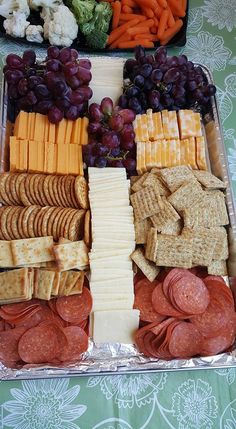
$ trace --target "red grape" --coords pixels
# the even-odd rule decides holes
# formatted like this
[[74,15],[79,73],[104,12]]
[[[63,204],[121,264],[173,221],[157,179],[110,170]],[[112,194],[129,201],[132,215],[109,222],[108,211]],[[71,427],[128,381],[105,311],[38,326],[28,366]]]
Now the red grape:
[[52,107],[53,107],[53,103],[52,100],[43,100],[39,102],[36,105],[36,110],[38,113],[45,114],[45,116]]
[[57,72],[61,70],[61,62],[59,60],[55,59],[49,59],[46,63],[46,67],[48,71]]
[[103,114],[107,115],[111,115],[113,111],[113,102],[109,97],[105,97],[101,102],[101,110]]
[[79,62],[79,66],[80,66],[89,70],[91,70],[92,64],[91,66],[91,61],[88,59],[80,59]]
[[96,103],[92,103],[89,107],[89,116],[92,121],[99,122],[103,119],[103,114],[100,109],[100,105]]
[[23,69],[24,67],[23,61],[18,55],[14,54],[9,54],[6,58],[6,62],[9,67],[16,69]]
[[67,47],[60,49],[59,57],[60,61],[64,64],[71,60],[71,49]]
[[130,150],[129,151],[133,149],[135,147],[135,143],[134,140],[130,139],[132,140],[129,140],[125,141],[121,140],[121,145],[122,149],[126,150]]
[[96,167],[101,168],[102,168],[106,167],[107,163],[107,159],[103,157],[98,157],[95,159],[95,163],[94,163]]
[[29,89],[28,86],[28,80],[26,78],[22,78],[18,83],[18,91],[20,95],[26,95]]
[[50,94],[48,89],[46,85],[42,84],[40,84],[36,86],[34,90],[37,97],[40,98],[44,99],[49,97]]
[[87,101],[92,98],[93,93],[91,88],[87,86],[81,86],[79,89],[80,92],[83,96],[84,101]]
[[54,46],[50,46],[47,50],[47,54],[48,58],[52,59],[56,58],[55,59],[59,57],[60,51],[58,47]]
[[65,117],[70,120],[76,120],[79,116],[79,112],[77,107],[75,106],[71,106],[66,110],[65,111]]
[[132,125],[130,124],[126,124],[120,134],[121,136],[121,140],[124,142],[130,141],[134,140],[135,136]]
[[91,134],[95,134],[100,130],[101,126],[102,125],[98,122],[90,122],[88,126],[88,133]]
[[79,68],[78,64],[72,61],[69,62],[68,62],[64,65],[63,69],[65,74],[66,74],[66,76],[70,77],[76,75],[76,72],[77,74]]
[[78,90],[72,91],[72,93],[70,95],[70,100],[72,104],[76,105],[76,106],[80,104],[84,101],[84,97],[82,91],[81,93],[80,89],[76,89]]
[[119,111],[119,115],[122,116],[124,123],[124,124],[128,124],[133,122],[135,118],[135,114],[133,110],[129,109],[123,109]]
[[116,113],[111,116],[109,120],[109,127],[113,130],[117,132],[121,131],[123,127],[124,123],[123,117],[118,113]]
[[121,160],[116,159],[111,161],[111,165],[112,167],[123,168],[124,166],[123,161]]
[[68,97],[64,96],[64,97],[57,98],[55,102],[55,104],[60,110],[64,111],[64,110],[69,108],[71,105],[71,103]]
[[80,87],[81,85],[81,81],[75,76],[66,76],[66,81],[69,86],[74,90]]
[[34,65],[36,60],[36,55],[34,50],[28,49],[30,50],[25,50],[23,54],[23,56],[22,58],[25,65],[30,66],[30,67]]
[[77,50],[73,48],[71,50],[71,59],[75,61],[76,60],[78,59],[79,54]]
[[84,83],[89,83],[91,81],[92,77],[91,71],[86,68],[82,67],[79,66],[78,69],[76,76]]
[[134,171],[136,168],[136,163],[135,159],[129,158],[125,159],[124,158],[123,163],[124,167],[128,170],[126,171]]
[[103,134],[102,139],[102,144],[108,148],[111,149],[118,147],[120,143],[119,139],[116,133],[115,133],[111,131],[107,131],[107,132]]
[[48,113],[48,118],[50,122],[56,124],[60,122],[64,116],[62,111],[56,107],[55,106],[51,108]]
[[24,75],[22,71],[18,70],[7,70],[5,74],[6,81],[10,84],[16,84],[20,79],[24,77]]

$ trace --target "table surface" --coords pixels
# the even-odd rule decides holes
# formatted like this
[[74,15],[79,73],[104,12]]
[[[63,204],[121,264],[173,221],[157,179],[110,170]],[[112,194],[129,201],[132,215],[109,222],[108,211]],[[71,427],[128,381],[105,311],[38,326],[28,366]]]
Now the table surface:
[[[103,376],[45,380],[19,381],[1,381],[0,386],[0,429],[12,428],[23,429],[158,429],[236,429],[236,367],[231,369],[186,371],[167,373]],[[185,47],[171,50],[172,54],[185,53],[189,59],[207,66],[212,71],[217,89],[217,93],[233,189],[236,197],[236,23],[236,0],[190,0],[190,5],[187,43]],[[6,55],[11,52],[21,53],[25,45],[0,39],[0,64],[2,64]],[[43,50],[38,47],[37,52],[42,55]]]

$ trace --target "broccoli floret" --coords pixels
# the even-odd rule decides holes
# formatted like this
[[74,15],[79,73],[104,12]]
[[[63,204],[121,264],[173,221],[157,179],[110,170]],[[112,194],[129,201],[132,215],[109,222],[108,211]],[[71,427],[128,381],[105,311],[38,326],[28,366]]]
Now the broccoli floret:
[[105,33],[101,31],[94,29],[91,33],[86,36],[86,41],[88,46],[95,49],[101,49],[105,48],[108,39],[108,35]]
[[94,21],[93,19],[90,21],[80,25],[80,29],[81,31],[85,36],[89,34],[93,31],[94,31],[95,27],[94,25]]
[[96,5],[96,1],[94,0],[73,0],[72,3],[72,10],[75,16],[77,21],[79,24],[83,24],[91,20],[93,17],[94,10]]
[[110,22],[112,15],[112,8],[109,2],[102,2],[98,4],[97,4],[95,8],[94,15],[94,25],[96,29],[105,33],[108,32]]

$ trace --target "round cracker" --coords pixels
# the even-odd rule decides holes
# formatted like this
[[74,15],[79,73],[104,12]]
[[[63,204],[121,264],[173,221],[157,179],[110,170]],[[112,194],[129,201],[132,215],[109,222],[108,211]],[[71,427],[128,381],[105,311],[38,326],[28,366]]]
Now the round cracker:
[[69,227],[69,232],[68,236],[69,240],[73,241],[77,241],[81,239],[82,239],[83,235],[84,227],[84,220],[85,210],[81,209],[82,210],[77,210],[77,212],[73,217],[71,220]]
[[32,206],[34,205],[27,207],[25,211],[22,219],[22,227],[23,233],[25,238],[29,238],[30,237],[29,234],[28,225],[29,221],[29,217],[31,213],[37,206]]
[[12,210],[10,211],[9,212],[7,218],[7,227],[8,233],[12,240],[19,238],[17,237],[16,237],[12,228],[13,219],[15,216],[17,212],[20,207],[18,206],[12,206]]
[[10,211],[11,213],[11,211],[13,207],[11,206],[7,206],[2,208],[2,212],[0,220],[0,227],[2,235],[4,240],[12,240],[12,233],[10,236],[9,231],[7,225],[7,218]]
[[57,233],[56,233],[58,237],[58,239],[61,237],[61,233],[62,227],[64,220],[68,215],[68,213],[69,213],[71,209],[69,208],[64,208],[63,207],[62,212],[57,224]]
[[47,207],[47,211],[46,209],[43,213],[43,216],[40,222],[41,222],[41,232],[43,236],[51,236],[52,234],[52,233],[49,227],[49,220],[51,216],[54,212],[55,211],[55,207]]
[[15,205],[19,206],[21,205],[21,201],[17,192],[17,186],[16,186],[18,178],[18,174],[16,173],[12,173],[10,177],[10,182],[9,184],[11,191],[12,196],[15,202]]
[[54,195],[55,200],[57,204],[55,204],[59,207],[61,207],[61,204],[59,194],[58,187],[59,189],[59,181],[60,177],[55,175],[52,183],[52,187]]
[[71,196],[71,189],[72,183],[76,182],[75,181],[75,177],[71,175],[67,175],[69,176],[66,176],[65,185],[65,192],[67,197],[68,203],[68,207],[73,207],[73,202]]
[[7,205],[12,205],[12,203],[10,197],[6,192],[6,182],[10,174],[11,173],[4,173],[0,174],[0,197],[2,204]]
[[55,216],[52,223],[52,229],[53,233],[52,233],[54,241],[56,241],[57,242],[59,238],[57,234],[58,228],[58,224],[60,220],[61,215],[62,217],[63,210],[62,208],[58,208],[58,210],[55,214]]
[[14,198],[12,190],[11,182],[11,178],[14,173],[12,174],[13,173],[9,174],[5,182],[5,191],[8,196],[9,200],[11,201],[11,205],[18,205],[18,203],[17,199]]
[[41,209],[40,207],[35,207],[33,211],[30,214],[28,220],[28,234],[30,238],[34,238],[36,237],[35,232],[35,227],[36,223],[35,221],[38,214],[40,213]]
[[37,226],[36,224],[37,237],[47,236],[46,235],[48,234],[44,235],[42,230],[43,228],[43,222],[46,216],[47,218],[47,216],[48,211],[52,208],[50,206],[46,206],[46,207],[41,208],[40,212],[37,218]]
[[69,229],[70,223],[72,219],[76,212],[76,209],[70,209],[69,213],[68,211],[68,216],[64,218],[61,227],[60,236],[69,239]]
[[62,195],[64,202],[63,206],[66,207],[70,207],[70,204],[67,193],[66,192],[66,184],[67,176],[63,176],[63,178],[61,184],[61,189]]
[[48,206],[49,204],[45,195],[44,190],[44,181],[46,177],[46,175],[40,174],[37,176],[39,177],[39,181],[37,182],[38,188],[38,192],[40,196],[41,204],[39,204],[43,207],[44,206]]
[[26,194],[28,198],[28,199],[31,203],[31,205],[35,205],[35,200],[34,195],[31,194],[30,189],[30,181],[32,176],[31,174],[27,174],[27,176],[25,182]]
[[35,179],[37,176],[37,174],[31,174],[29,175],[30,177],[28,185],[29,183],[29,193],[31,198],[34,202],[34,205],[39,205],[38,201],[35,194],[34,183]]
[[[25,212],[27,211],[28,207],[29,206],[27,206],[23,208],[19,216],[18,221],[18,229],[20,236],[22,239],[27,238],[24,234],[23,227]],[[27,229],[27,233],[28,235],[28,231]]]
[[37,174],[34,180],[33,184],[34,188],[34,192],[35,200],[36,200],[38,205],[43,206],[45,206],[45,200],[43,195],[44,194],[40,192],[40,183],[42,174]]
[[45,178],[44,183],[44,194],[47,201],[47,205],[52,206],[54,206],[54,204],[51,197],[49,190],[49,182],[51,178],[51,175],[47,175]]
[[84,224],[84,241],[86,245],[90,248],[91,244],[91,215],[90,210],[87,210],[85,215]]
[[38,232],[38,227],[39,221],[42,216],[42,211],[46,208],[48,207],[43,207],[45,208],[40,208],[38,212],[36,214],[34,218],[34,226],[33,224],[34,237],[39,237]]
[[28,194],[26,190],[27,189],[28,175],[26,175],[25,179],[21,181],[20,186],[20,197],[22,202],[24,206],[28,206],[32,205],[31,199],[29,199]]
[[65,201],[63,197],[62,191],[62,187],[63,177],[65,176],[58,176],[58,195],[60,203],[60,206],[63,207],[67,207],[67,205],[65,205]]
[[56,200],[54,191],[53,187],[53,183],[54,181],[55,175],[51,175],[48,183],[49,187],[49,192],[51,199],[53,203],[52,205],[55,207],[59,206],[58,205]]
[[89,208],[88,193],[88,185],[86,179],[82,176],[77,176],[75,179],[75,193],[78,204],[78,206],[84,209],[88,209]]
[[18,221],[20,214],[23,209],[23,207],[17,207],[14,213],[14,215],[11,220],[11,226],[12,234],[14,235],[14,239],[21,239],[21,237],[18,228]]
[[70,188],[71,199],[73,203],[73,207],[77,208],[76,209],[80,208],[78,206],[78,204],[75,193],[75,181],[73,182],[71,182],[71,190]]
[[19,175],[18,173],[15,183],[16,191],[18,198],[19,202],[20,200],[20,205],[23,205],[23,202],[21,198],[20,190],[20,186],[22,181],[26,181],[25,180],[27,176],[27,174],[25,173],[20,173]]

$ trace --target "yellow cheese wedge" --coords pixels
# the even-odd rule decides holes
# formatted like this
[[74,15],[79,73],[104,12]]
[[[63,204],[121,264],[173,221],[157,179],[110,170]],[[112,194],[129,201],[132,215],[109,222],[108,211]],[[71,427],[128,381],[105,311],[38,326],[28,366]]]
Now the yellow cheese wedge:
[[37,142],[33,140],[29,140],[28,145],[28,171],[30,172],[34,172],[38,171],[37,168],[38,149],[38,142]]
[[179,125],[180,138],[184,140],[195,135],[195,122],[192,111],[187,109],[185,110],[180,110],[178,113],[178,127]]
[[44,167],[45,149],[44,142],[40,141],[37,145],[37,171],[40,172],[44,172]]
[[18,139],[27,139],[28,131],[28,113],[21,110],[16,119],[14,134]]
[[[162,145],[162,155],[165,154],[165,165],[162,166],[166,167],[170,167],[171,165],[171,155],[170,144],[170,140],[163,140]],[[164,160],[164,156],[163,155],[162,161]]]
[[80,160],[79,149],[82,148],[78,145],[74,144],[70,144],[69,147],[69,174],[78,175],[80,175],[80,168],[81,170],[80,164]]
[[152,109],[148,109],[146,113],[147,119],[148,136],[149,141],[153,141],[154,139],[154,131],[153,114]]
[[138,115],[136,115],[135,119],[132,124],[133,124],[133,127],[135,135],[135,141],[136,143],[141,142],[141,133],[140,135],[139,130],[138,117],[137,119]]
[[76,119],[78,120],[73,121],[73,125],[71,137],[71,141],[70,143],[74,144],[78,144],[80,143],[81,125],[81,118]]
[[186,140],[182,140],[184,141],[185,155],[185,165],[190,165],[190,154],[189,149],[190,151],[189,143],[189,139],[184,139]]
[[162,121],[161,113],[159,112],[153,114],[154,133],[154,139],[156,140],[160,139],[164,139],[164,135]]
[[197,165],[200,170],[207,170],[206,154],[206,150],[204,137],[197,137],[196,140],[196,157]]
[[168,111],[168,112],[164,114],[165,128],[163,122],[164,136],[167,139],[174,139],[179,138],[179,130],[178,126],[177,115],[175,111]]
[[176,158],[176,141],[177,140],[174,139],[170,140],[169,145],[170,143],[170,166],[173,167],[177,165]]
[[144,115],[141,115],[141,129],[142,137],[142,141],[146,142],[149,141],[148,123],[148,119],[146,114],[142,114]]
[[166,140],[164,139],[165,140],[161,140],[161,166],[163,167],[167,167],[167,161],[166,144]]
[[60,174],[68,174],[69,168],[69,145],[67,145],[63,143],[59,143],[58,145],[57,160],[57,173]]
[[75,122],[71,120],[67,120],[66,125],[66,126],[65,143],[68,144],[72,143],[71,142],[71,138],[73,126],[73,122]]
[[155,165],[156,149],[155,143],[153,140],[151,143],[151,167],[152,169]]
[[27,171],[28,169],[28,140],[20,140],[19,145],[20,149],[19,154],[19,170],[22,171]]
[[10,171],[13,172],[17,170],[17,164],[19,157],[19,141],[13,136],[11,136],[10,139]]
[[45,124],[48,119],[46,115],[41,115],[43,114],[36,113],[35,121],[34,136],[34,140],[40,142],[42,142],[44,138],[45,131]]
[[158,140],[154,142],[155,146],[155,162],[154,167],[162,167],[162,140]]
[[195,143],[195,139],[196,138],[192,137],[190,138],[189,139],[189,162],[190,166],[194,169],[197,169],[196,158],[196,152]]
[[48,138],[48,142],[53,143],[57,142],[56,141],[56,125],[49,122],[49,129]]
[[33,140],[34,138],[35,122],[36,117],[36,113],[33,112],[29,114],[30,116],[30,127],[29,125],[28,129],[29,127],[28,132],[29,137],[28,138],[29,140]]
[[54,150],[55,144],[47,142],[45,142],[44,145],[44,172],[49,173],[53,173],[54,171]]
[[78,145],[79,157],[80,173],[80,175],[84,175],[83,162],[82,146],[80,145]]
[[56,126],[56,143],[59,144],[63,144],[65,143],[66,135],[67,120],[64,117]]
[[88,132],[87,130],[89,121],[87,117],[83,117],[81,121],[81,127],[80,142],[79,144],[83,145],[87,145],[88,143]]
[[188,163],[188,158],[186,158],[186,154],[187,156],[189,155],[187,154],[186,153],[186,147],[188,147],[189,142],[186,138],[185,140],[181,140],[180,143],[180,165],[187,165]]

